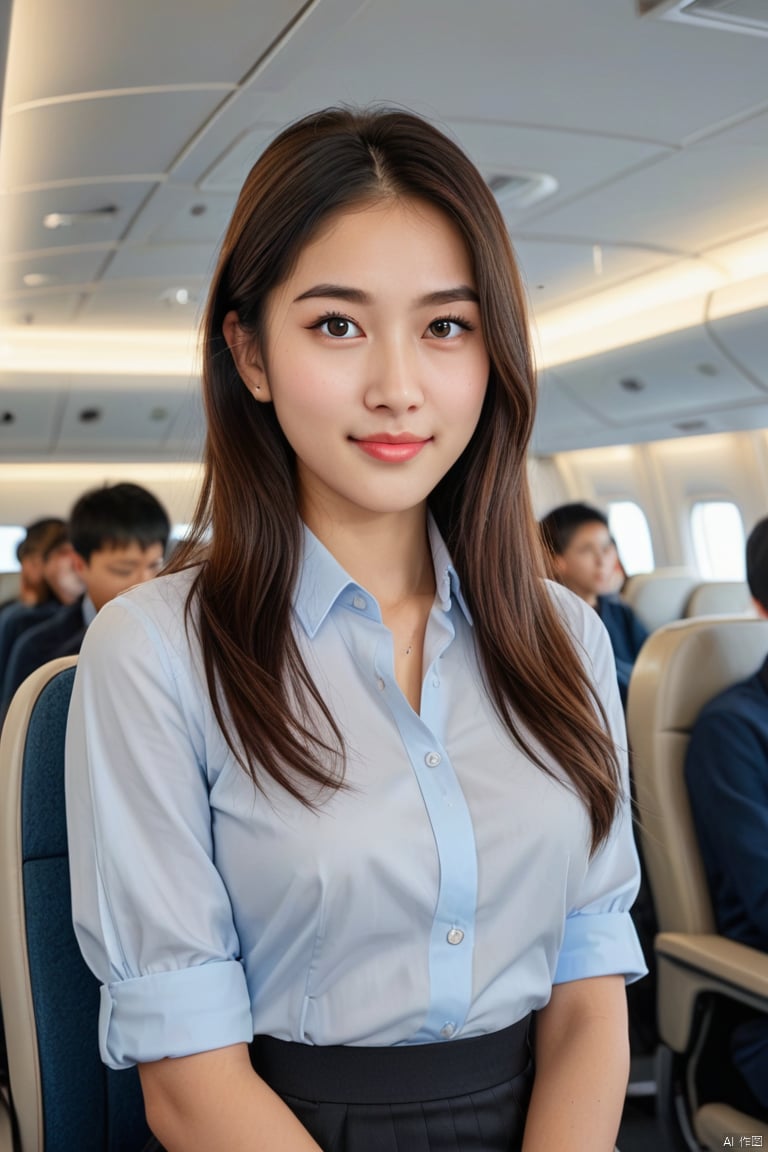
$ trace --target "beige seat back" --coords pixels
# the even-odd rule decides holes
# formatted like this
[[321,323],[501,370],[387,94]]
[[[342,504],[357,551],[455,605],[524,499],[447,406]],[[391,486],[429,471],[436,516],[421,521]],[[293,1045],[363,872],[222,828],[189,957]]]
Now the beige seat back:
[[707,581],[696,586],[691,593],[684,612],[685,618],[718,615],[748,613],[754,615],[754,611],[748,585],[743,581]]
[[648,573],[638,574],[629,578],[622,592],[622,599],[629,604],[650,633],[672,621],[682,619],[691,592],[699,581],[699,577],[685,568],[660,568]]
[[684,770],[685,757],[691,729],[702,707],[720,691],[758,670],[768,653],[768,620],[745,617],[713,617],[678,621],[651,635],[638,656],[630,683],[628,705],[628,727],[644,857],[661,932],[715,933],[714,919],[688,801]]

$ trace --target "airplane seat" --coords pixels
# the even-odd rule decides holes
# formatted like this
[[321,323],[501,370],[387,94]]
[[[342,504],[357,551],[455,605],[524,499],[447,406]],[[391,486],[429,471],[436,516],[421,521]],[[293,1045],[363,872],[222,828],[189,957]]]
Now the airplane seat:
[[682,620],[665,626],[651,636],[637,658],[629,688],[628,723],[642,847],[660,930],[656,938],[658,1030],[661,1042],[657,1055],[657,1105],[660,1123],[672,1146],[695,1150],[739,1146],[739,1138],[760,1136],[768,1148],[768,1124],[745,1112],[737,1076],[728,1088],[727,1031],[735,1013],[756,1010],[768,1013],[768,955],[718,934],[690,809],[684,771],[685,756],[691,729],[702,707],[717,693],[759,668],[768,650],[768,620],[734,616]]
[[0,1152],[91,1152],[139,1152],[150,1138],[136,1069],[114,1073],[101,1063],[98,1050],[99,985],[81,957],[72,926],[64,790],[64,737],[76,656],[45,664],[27,679],[13,698],[0,739],[0,872],[0,974],[10,1079],[10,1108],[17,1133],[15,1144],[4,1144],[0,1123]]
[[748,614],[755,615],[748,586],[745,581],[707,581],[699,584],[692,590],[685,608],[684,617],[689,618],[702,616]]
[[647,573],[640,573],[629,577],[620,596],[634,611],[649,632],[653,632],[665,624],[683,617],[690,594],[699,581],[699,577],[687,568],[659,568]]

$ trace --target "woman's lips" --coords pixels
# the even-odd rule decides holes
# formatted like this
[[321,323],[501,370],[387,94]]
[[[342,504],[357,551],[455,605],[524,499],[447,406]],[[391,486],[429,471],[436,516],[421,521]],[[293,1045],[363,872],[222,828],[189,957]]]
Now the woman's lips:
[[412,439],[402,440],[378,438],[376,439],[355,439],[354,442],[367,454],[375,459],[385,462],[394,463],[406,462],[416,457],[430,439]]

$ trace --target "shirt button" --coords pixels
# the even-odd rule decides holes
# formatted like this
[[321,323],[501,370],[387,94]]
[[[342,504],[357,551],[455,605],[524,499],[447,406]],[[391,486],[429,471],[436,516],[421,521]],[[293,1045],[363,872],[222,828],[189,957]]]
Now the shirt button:
[[437,688],[440,684],[439,678],[435,678],[432,681],[432,685]]
[[451,1038],[456,1033],[456,1025],[452,1022],[446,1022],[440,1030],[440,1035],[447,1039]]
[[386,685],[384,679],[380,677],[377,677],[376,682],[377,687],[379,691],[384,691]]
[[437,767],[441,762],[442,756],[435,752],[430,752],[425,757],[425,762],[428,767],[433,768]]
[[367,605],[367,602],[363,596],[358,594],[353,597],[352,603],[354,608],[361,610],[365,609]]
[[464,931],[458,928],[452,928],[447,934],[447,942],[452,945],[458,945],[464,940]]

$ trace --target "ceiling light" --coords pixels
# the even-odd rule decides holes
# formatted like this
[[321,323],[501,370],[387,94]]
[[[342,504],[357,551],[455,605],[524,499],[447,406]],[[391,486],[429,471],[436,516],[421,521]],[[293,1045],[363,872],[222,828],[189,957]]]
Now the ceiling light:
[[42,223],[45,228],[52,230],[64,227],[70,227],[76,222],[98,219],[110,218],[119,212],[118,205],[109,204],[97,208],[70,212],[54,212],[44,215]]
[[160,299],[165,303],[169,305],[185,305],[194,301],[193,294],[185,287],[174,287],[165,290],[160,295]]
[[148,388],[155,388],[157,377],[175,377],[185,386],[200,375],[196,333],[147,329],[94,329],[78,330],[69,328],[17,327],[0,329],[0,367],[3,371],[35,374],[60,373],[65,363],[68,374],[136,376],[139,388],[141,379],[146,379]]
[[53,230],[63,227],[68,227],[73,224],[74,218],[72,214],[54,212],[46,214],[43,218],[43,225],[46,229]]
[[54,279],[53,275],[42,273],[28,273],[23,276],[23,282],[25,286],[34,288],[43,286],[52,282]]

